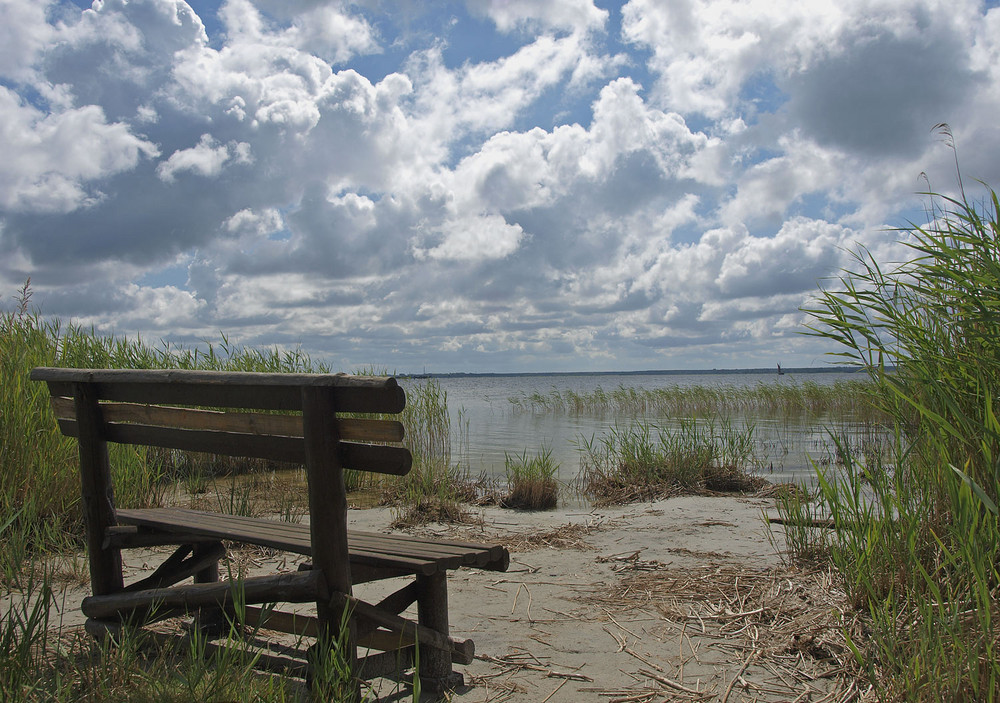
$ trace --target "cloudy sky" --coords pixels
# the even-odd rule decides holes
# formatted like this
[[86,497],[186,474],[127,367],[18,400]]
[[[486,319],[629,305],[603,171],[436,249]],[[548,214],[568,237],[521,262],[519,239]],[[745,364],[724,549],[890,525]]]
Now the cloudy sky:
[[29,275],[40,312],[110,333],[191,346],[207,340],[302,349],[344,371],[375,365],[396,372],[684,369],[824,365],[827,348],[802,334],[801,305],[848,261],[846,250],[862,242],[885,261],[900,257],[896,234],[885,229],[922,216],[920,190],[954,188],[954,155],[932,127],[950,123],[965,177],[1000,184],[1000,8],[971,0],[475,0],[417,3],[370,0],[98,0],[93,2],[0,0],[0,291],[5,309]]

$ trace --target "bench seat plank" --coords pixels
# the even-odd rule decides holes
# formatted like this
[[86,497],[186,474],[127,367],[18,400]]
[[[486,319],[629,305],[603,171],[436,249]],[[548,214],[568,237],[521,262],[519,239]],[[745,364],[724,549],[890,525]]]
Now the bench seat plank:
[[[478,545],[460,542],[444,542],[405,535],[394,535],[348,530],[348,543],[351,562],[379,567],[388,567],[426,575],[467,565],[501,572],[507,568],[507,551],[500,545]],[[312,550],[308,525],[179,508],[154,508],[150,509],[119,509],[116,514],[119,522],[164,532],[199,534],[210,537],[254,544],[311,556]]]

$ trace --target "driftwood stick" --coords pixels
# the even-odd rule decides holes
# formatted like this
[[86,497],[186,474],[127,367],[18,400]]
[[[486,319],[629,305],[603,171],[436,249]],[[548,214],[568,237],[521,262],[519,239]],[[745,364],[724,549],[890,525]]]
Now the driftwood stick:
[[726,690],[721,703],[727,703],[729,697],[733,690],[735,685],[749,665],[753,657],[752,653],[743,663],[739,670],[730,682]]

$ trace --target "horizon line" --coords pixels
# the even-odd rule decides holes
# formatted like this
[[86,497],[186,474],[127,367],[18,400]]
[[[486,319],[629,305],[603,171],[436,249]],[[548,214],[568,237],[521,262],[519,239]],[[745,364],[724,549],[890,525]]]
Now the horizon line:
[[[503,372],[470,371],[399,373],[394,375],[404,378],[435,378],[480,377],[543,376],[580,376],[603,375],[693,375],[736,374],[779,375],[775,367],[754,367],[750,368],[677,369],[656,369],[621,371],[511,371]],[[794,373],[849,373],[862,372],[863,368],[831,365],[820,367],[790,367],[782,369],[783,376]]]

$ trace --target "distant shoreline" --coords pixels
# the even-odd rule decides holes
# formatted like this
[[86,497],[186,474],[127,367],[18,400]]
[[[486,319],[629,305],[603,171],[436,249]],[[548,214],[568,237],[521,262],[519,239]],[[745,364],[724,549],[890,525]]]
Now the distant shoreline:
[[[669,370],[607,371],[520,372],[457,372],[398,374],[399,378],[424,379],[469,378],[534,377],[549,376],[575,377],[584,376],[631,376],[648,375],[675,376],[688,375],[778,375],[775,367],[767,368],[735,369]],[[844,366],[828,366],[826,367],[795,367],[782,369],[783,375],[802,374],[847,373],[865,373],[860,369]],[[887,366],[886,370],[893,370]]]

